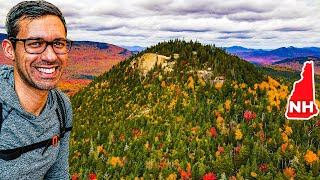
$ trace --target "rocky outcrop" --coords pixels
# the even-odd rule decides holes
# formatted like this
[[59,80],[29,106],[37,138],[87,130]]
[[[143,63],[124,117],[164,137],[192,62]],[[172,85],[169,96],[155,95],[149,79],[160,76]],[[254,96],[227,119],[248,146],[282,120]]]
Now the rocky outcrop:
[[173,71],[172,66],[173,68],[174,62],[167,62],[172,58],[162,55],[161,55],[154,53],[146,53],[136,59],[135,59],[131,62],[131,66],[132,68],[140,70],[142,76],[146,76],[146,75],[150,70],[156,66],[161,66],[165,71],[169,72]]

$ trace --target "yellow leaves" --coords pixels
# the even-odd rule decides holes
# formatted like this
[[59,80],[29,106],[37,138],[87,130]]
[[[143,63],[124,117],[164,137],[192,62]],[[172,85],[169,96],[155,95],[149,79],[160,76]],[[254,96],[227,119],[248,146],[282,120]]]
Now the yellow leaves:
[[134,180],[144,180],[144,177],[138,178],[140,177],[135,177]]
[[319,100],[315,100],[315,102],[318,108],[320,108],[320,101]]
[[170,92],[174,92],[176,85],[175,84],[171,84],[169,87],[169,89],[172,91]]
[[216,123],[223,123],[224,121],[224,119],[220,116],[219,116],[216,121],[218,122]]
[[256,176],[257,178],[257,173],[253,172],[251,172],[251,176],[255,178]]
[[220,115],[216,120],[218,129],[221,130],[222,128],[223,122],[224,124],[224,120]]
[[185,99],[182,100],[182,104],[185,108],[188,104],[186,99]]
[[239,85],[241,89],[243,89],[247,87],[248,86],[244,83],[243,83]]
[[165,87],[166,85],[165,81],[162,81],[161,86],[161,87]]
[[176,180],[177,178],[177,174],[172,173],[165,179],[168,180]]
[[230,110],[231,106],[231,101],[230,100],[226,100],[225,104],[225,108],[226,110]]
[[270,113],[272,109],[271,106],[267,106],[267,109],[269,113]]
[[72,158],[72,160],[78,159],[81,154],[78,150],[75,150],[74,153],[75,154]]
[[196,142],[200,142],[201,141],[200,137],[199,139],[197,135],[196,140]]
[[153,95],[151,91],[150,91],[148,95],[148,99],[151,99]]
[[286,133],[284,132],[282,132],[282,138],[284,142],[288,142],[288,138],[289,139]]
[[295,145],[290,144],[289,147],[290,152],[292,149],[293,151],[294,146]]
[[270,85],[271,86],[276,88],[280,86],[280,83],[279,83],[275,80],[269,76],[268,77],[268,81]]
[[189,98],[189,96],[187,92],[186,91],[182,91],[182,95],[183,94],[185,98]]
[[111,157],[108,162],[108,164],[112,165],[114,167],[118,164],[121,168],[123,165],[123,163],[120,157]]
[[287,168],[285,168],[284,171],[285,176],[287,176],[289,178],[294,178],[295,177],[295,173],[293,168],[289,167]]
[[176,121],[180,122],[183,121],[183,117],[179,116],[177,118],[176,116]]
[[205,81],[200,77],[199,76],[198,80],[201,85],[204,86],[206,85]]
[[102,152],[103,148],[103,145],[99,146],[97,146],[97,151],[98,153]]
[[[280,109],[280,104],[282,99],[286,99],[288,96],[289,91],[287,86],[279,85],[281,84],[269,76],[268,77],[268,82],[263,82],[258,85],[255,85],[255,88],[259,87],[261,91],[262,90],[266,90],[267,91],[268,101],[270,105],[270,106],[274,106]],[[268,107],[267,109],[270,113],[271,111],[271,107]]]
[[192,134],[196,134],[198,128],[197,127],[193,127],[191,130]]
[[215,154],[216,157],[219,158],[221,153],[218,151],[216,151]]
[[188,83],[187,87],[193,90],[194,90],[194,80],[192,76],[191,75],[188,79],[189,83]]
[[147,141],[145,145],[144,145],[146,149],[146,150],[150,150],[151,147],[150,146],[149,142]]
[[101,85],[102,88],[108,87],[109,85],[109,83],[107,82],[102,82]]
[[221,83],[216,83],[215,86],[216,89],[221,89],[222,85],[224,84]]
[[245,100],[245,104],[251,104],[251,100]]
[[285,99],[287,97],[287,93],[283,91],[282,90],[279,94],[279,98],[281,99]]
[[238,140],[242,139],[243,135],[240,129],[236,129],[235,134],[235,139]]
[[176,105],[177,101],[177,99],[172,99],[172,100],[169,105],[168,107],[171,111]]
[[286,152],[285,151],[288,145],[288,143],[285,143],[281,145],[281,148],[282,152]]
[[284,132],[288,135],[292,134],[292,132],[293,132],[291,127],[289,126],[285,126],[285,131]]
[[312,151],[308,150],[307,151],[307,152],[304,157],[304,158],[306,161],[307,162],[310,164],[314,162],[319,160],[318,156]]
[[251,89],[249,86],[248,91],[249,93],[253,95],[256,95],[256,91]]

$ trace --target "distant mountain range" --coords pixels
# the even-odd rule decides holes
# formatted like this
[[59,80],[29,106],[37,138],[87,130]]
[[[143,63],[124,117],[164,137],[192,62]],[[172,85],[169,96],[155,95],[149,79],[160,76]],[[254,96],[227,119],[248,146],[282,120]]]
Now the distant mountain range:
[[253,63],[262,64],[271,64],[276,62],[282,60],[289,58],[294,58],[311,56],[316,57],[320,57],[320,48],[316,47],[311,47],[299,48],[291,46],[289,47],[282,47],[277,49],[271,50],[255,49],[251,49],[239,46],[231,46],[233,47],[229,47],[225,48],[227,52],[231,54],[236,55],[244,59]]
[[[253,48],[246,48],[246,47],[242,47],[242,46],[231,46],[231,47],[226,47],[225,49],[227,50],[228,53],[234,54],[234,53],[239,53],[239,52],[254,52],[254,51],[260,51],[263,50],[263,49],[253,49]],[[266,49],[264,49],[266,51]]]
[[137,53],[142,51],[146,49],[146,47],[136,46],[121,46],[120,44],[120,47],[122,47],[130,51],[135,54],[137,54]]
[[274,63],[271,64],[274,65],[278,65],[292,63],[300,64],[304,64],[304,62],[309,61],[314,61],[316,63],[320,62],[320,58],[319,57],[315,57],[309,56],[307,57],[303,57],[293,58],[289,58],[279,61],[278,61]]
[[[85,41],[75,41],[71,50],[68,55],[69,59],[67,67],[65,73],[63,74],[61,82],[58,87],[65,92],[69,94],[73,94],[83,87],[90,83],[94,78],[109,70],[112,66],[119,63],[119,62],[132,56],[133,54],[132,52],[124,48],[110,44],[106,43]],[[12,62],[7,59],[2,52],[2,48],[0,46],[0,64],[12,64]],[[0,34],[0,41],[2,42],[3,39],[7,38],[6,34]]]
[[[228,53],[239,56],[240,57],[252,63],[257,64],[269,65],[275,62],[290,58],[306,57],[311,56],[316,57],[320,57],[320,47],[307,47],[299,48],[291,46],[289,47],[282,47],[275,49],[260,49],[248,48],[240,46],[233,46],[229,47],[224,47]],[[146,47],[136,46],[120,46],[122,47],[129,50],[133,53],[136,54],[146,49]]]
[[320,75],[320,58],[318,57],[309,56],[307,57],[289,58],[279,61],[272,63],[272,67],[280,67],[286,69],[294,70],[297,71],[301,71],[302,68],[304,64],[304,62],[309,61],[313,61],[314,63],[314,71],[316,75]]

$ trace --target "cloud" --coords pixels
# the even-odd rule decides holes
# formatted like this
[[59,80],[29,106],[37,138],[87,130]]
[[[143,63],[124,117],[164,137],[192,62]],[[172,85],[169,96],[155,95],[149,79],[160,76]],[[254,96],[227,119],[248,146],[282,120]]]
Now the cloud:
[[[102,0],[80,0],[82,1],[72,0],[65,1],[57,0],[48,0],[59,7],[65,16],[68,28],[68,36],[75,40],[89,40],[102,42],[106,42],[119,45],[132,45],[149,46],[165,40],[177,38],[183,38],[187,40],[197,40],[202,43],[217,44],[217,46],[232,45],[239,45],[258,48],[269,47],[275,47],[288,45],[299,46],[320,46],[320,38],[314,34],[320,34],[320,1],[306,0],[259,1],[255,0],[161,0],[154,1],[146,0],[110,0],[106,1]],[[11,0],[13,1],[0,0],[1,5],[0,10],[0,20],[4,23],[6,14],[12,6],[21,1],[19,0]],[[0,32],[3,27],[0,26]]]

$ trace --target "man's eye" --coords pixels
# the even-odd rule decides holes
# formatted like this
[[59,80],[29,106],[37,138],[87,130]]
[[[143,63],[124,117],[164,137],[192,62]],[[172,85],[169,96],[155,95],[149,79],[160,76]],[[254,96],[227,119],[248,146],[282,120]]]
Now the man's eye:
[[43,43],[39,41],[32,41],[25,43],[28,45],[26,46],[35,47],[40,47]]
[[55,47],[64,47],[66,43],[63,41],[56,41],[53,43]]

